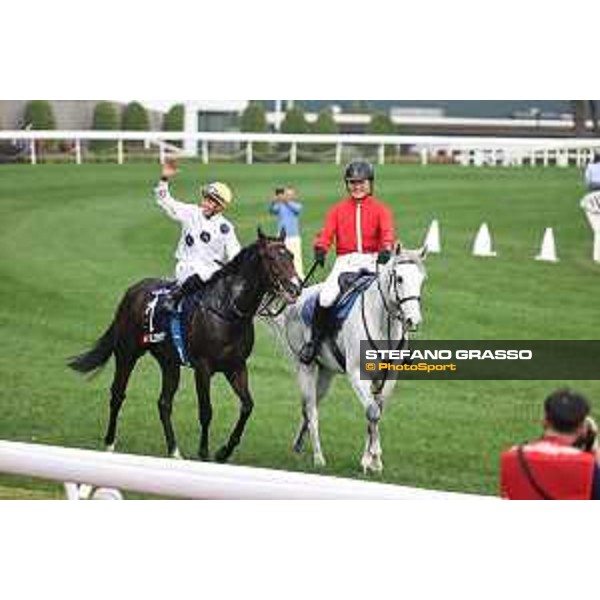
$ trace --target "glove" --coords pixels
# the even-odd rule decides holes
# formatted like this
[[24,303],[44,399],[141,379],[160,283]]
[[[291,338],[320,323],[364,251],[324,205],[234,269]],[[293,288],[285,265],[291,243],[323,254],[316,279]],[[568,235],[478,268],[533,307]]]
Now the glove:
[[324,267],[325,263],[326,255],[326,251],[321,248],[316,247],[314,250],[314,262],[320,266],[320,267]]
[[380,264],[385,264],[390,260],[391,256],[391,251],[389,250],[383,250],[379,252],[377,259],[377,263]]

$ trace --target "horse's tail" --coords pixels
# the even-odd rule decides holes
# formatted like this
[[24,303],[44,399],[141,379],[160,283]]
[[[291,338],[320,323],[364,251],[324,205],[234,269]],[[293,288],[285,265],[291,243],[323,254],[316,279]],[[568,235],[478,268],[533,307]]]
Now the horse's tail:
[[97,370],[104,366],[108,361],[113,353],[115,348],[115,321],[113,321],[104,333],[90,350],[79,355],[70,358],[67,363],[69,367],[78,372],[83,374],[92,372]]

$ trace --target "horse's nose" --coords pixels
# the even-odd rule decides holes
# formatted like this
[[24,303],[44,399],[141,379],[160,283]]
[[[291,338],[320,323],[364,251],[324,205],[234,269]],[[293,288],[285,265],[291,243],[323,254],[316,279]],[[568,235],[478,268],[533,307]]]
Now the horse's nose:
[[410,332],[416,332],[419,326],[420,322],[419,320],[414,320],[411,318],[407,318],[406,322],[407,328]]

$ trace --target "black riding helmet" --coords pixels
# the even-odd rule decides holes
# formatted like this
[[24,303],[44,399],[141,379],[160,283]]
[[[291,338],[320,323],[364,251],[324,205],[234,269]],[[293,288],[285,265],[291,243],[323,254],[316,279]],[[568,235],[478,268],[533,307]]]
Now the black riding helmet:
[[371,185],[371,190],[373,192],[375,176],[373,165],[368,162],[363,160],[356,160],[351,162],[346,166],[344,174],[344,180],[348,188],[349,181],[356,180],[368,180]]

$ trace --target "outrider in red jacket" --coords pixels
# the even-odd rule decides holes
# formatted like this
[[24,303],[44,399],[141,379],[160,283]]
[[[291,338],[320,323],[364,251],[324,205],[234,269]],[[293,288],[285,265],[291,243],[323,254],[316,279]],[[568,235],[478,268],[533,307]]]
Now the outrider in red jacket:
[[392,250],[395,238],[392,213],[386,205],[372,196],[368,196],[358,202],[351,197],[342,200],[335,204],[327,213],[324,227],[315,240],[314,247],[328,252],[334,238],[336,243],[336,252],[338,256],[353,252],[376,253],[385,250]]
[[[591,500],[595,459],[594,455],[566,444],[563,440],[550,436],[546,436],[540,440],[526,444],[523,448],[525,457],[531,473],[538,486],[552,499],[577,500]],[[501,455],[501,494],[503,498],[518,500],[544,499],[531,483],[520,463],[516,446]]]

